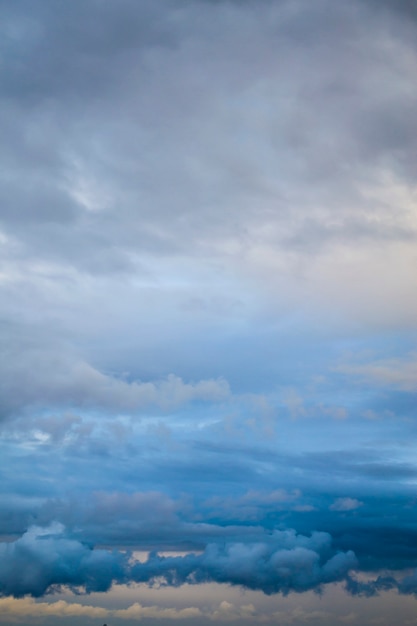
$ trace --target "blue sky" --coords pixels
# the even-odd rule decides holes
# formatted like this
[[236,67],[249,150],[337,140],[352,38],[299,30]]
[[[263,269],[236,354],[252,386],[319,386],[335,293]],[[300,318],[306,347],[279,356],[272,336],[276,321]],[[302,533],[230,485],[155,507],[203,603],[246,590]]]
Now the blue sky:
[[415,623],[417,583],[416,463],[417,337],[417,87],[417,12],[411,1],[209,0],[0,2],[1,45],[0,324],[0,624],[102,625],[243,623],[353,625]]

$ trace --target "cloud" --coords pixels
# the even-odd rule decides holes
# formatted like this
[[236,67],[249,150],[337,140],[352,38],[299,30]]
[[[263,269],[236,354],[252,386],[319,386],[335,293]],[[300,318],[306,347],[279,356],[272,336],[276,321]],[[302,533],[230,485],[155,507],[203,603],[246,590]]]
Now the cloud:
[[259,589],[268,594],[282,592],[296,591],[300,592],[319,587],[323,584],[343,579],[349,570],[356,567],[357,562],[353,552],[333,554],[330,548],[330,536],[324,533],[314,533],[310,538],[299,536],[290,531],[281,532],[275,531],[268,540],[253,544],[226,544],[222,547],[214,544],[208,546],[201,555],[190,554],[183,557],[163,557],[153,554],[145,563],[132,566],[132,578],[137,582],[151,581],[160,577],[166,578],[168,584],[180,585],[186,582],[214,582],[234,584],[253,589]]
[[[143,581],[147,584],[211,581],[275,593],[315,590],[332,581],[345,581],[352,593],[371,594],[384,589],[414,590],[416,576],[399,573],[416,565],[413,507],[416,368],[414,352],[417,305],[416,243],[417,63],[415,9],[407,2],[308,0],[269,2],[178,0],[132,2],[81,0],[22,2],[0,4],[1,89],[0,150],[0,399],[2,477],[0,489],[0,529],[11,542],[1,544],[0,592],[40,597],[61,584],[101,591],[116,582]],[[124,548],[156,549],[145,562],[132,565]],[[350,569],[372,571],[375,580],[356,580]],[[393,419],[373,421],[360,418],[380,414],[389,409]],[[137,605],[129,610],[142,617],[157,609]],[[223,603],[218,615],[238,615],[238,610]],[[357,362],[345,354],[378,354]],[[377,576],[384,569],[395,571],[395,579]],[[168,548],[183,556],[161,555]],[[47,526],[56,519],[66,527]]]
[[[409,197],[392,209],[397,197],[387,201],[387,188],[369,203],[369,191],[378,189],[388,171],[394,178],[384,184],[390,190],[402,184],[407,197],[406,158],[413,153],[415,92],[403,88],[412,75],[401,38],[390,33],[391,48],[385,45],[388,27],[383,19],[374,19],[372,39],[365,26],[366,10],[360,1],[343,8],[321,1],[291,11],[291,2],[261,3],[256,13],[249,3],[166,3],[163,9],[145,1],[139,7],[128,1],[121,10],[113,1],[100,9],[92,2],[76,3],[71,14],[64,9],[56,12],[46,0],[38,12],[2,7],[7,40],[4,84],[5,102],[18,102],[21,107],[6,107],[12,127],[19,131],[12,145],[12,157],[6,160],[8,176],[4,191],[3,229],[17,242],[16,254],[25,267],[37,260],[95,275],[136,274],[152,258],[174,264],[179,254],[200,262],[208,255],[245,279],[255,272],[263,283],[273,276],[261,261],[271,259],[272,269],[296,267],[291,258],[316,257],[327,248],[347,272],[350,266],[342,250],[369,249],[369,243],[391,240],[412,247],[413,223]],[[393,168],[389,164],[394,146],[400,153]],[[20,23],[20,36],[13,35],[15,23]],[[327,262],[314,268],[322,275]],[[18,183],[24,174],[25,188]],[[329,274],[322,279],[334,283]]]
[[[294,340],[303,326],[320,326],[331,334],[335,320],[345,325],[414,325],[416,307],[413,266],[415,242],[415,183],[410,168],[415,150],[414,48],[386,18],[372,14],[372,35],[368,36],[369,3],[357,2],[336,6],[329,1],[260,3],[256,11],[248,2],[166,2],[162,8],[152,2],[97,5],[92,1],[74,3],[71,11],[44,0],[34,12],[29,3],[1,7],[3,35],[2,95],[4,144],[1,154],[2,317],[9,325],[21,321],[21,333],[43,337],[38,350],[29,351],[19,342],[4,348],[15,355],[3,373],[5,412],[24,401],[68,403],[68,395],[86,406],[110,406],[135,407],[154,393],[149,387],[125,386],[105,373],[133,371],[132,380],[160,383],[170,372],[184,381],[211,381],[213,395],[222,394],[218,380],[253,382],[269,375],[275,385],[293,351],[280,350],[291,319]],[[172,395],[213,397],[201,389],[177,388]],[[304,412],[297,396],[287,397],[293,414]],[[268,359],[268,340],[275,346],[276,358]],[[261,325],[271,332],[267,342],[258,332]],[[51,337],[60,339],[56,350],[50,345]]]
[[237,524],[225,524],[208,523],[195,508],[191,498],[184,495],[175,500],[160,492],[137,492],[133,493],[109,492],[90,493],[87,499],[76,496],[72,499],[51,499],[44,502],[37,512],[37,518],[40,523],[47,524],[54,518],[67,527],[77,538],[92,544],[103,544],[107,546],[135,546],[143,550],[156,549],[201,549],[209,542],[218,540],[233,541],[236,537],[249,541],[255,536],[262,536],[263,529],[255,525],[242,527]]
[[213,496],[204,503],[204,508],[208,510],[211,517],[220,518],[223,520],[228,519],[252,521],[260,520],[264,518],[266,512],[288,511],[292,509],[296,509],[301,506],[299,503],[302,497],[301,491],[297,490],[290,492],[283,489],[276,489],[272,491],[262,491],[248,490],[240,497],[229,497]]
[[156,606],[143,606],[139,603],[135,603],[126,609],[120,609],[112,612],[113,616],[123,619],[131,619],[140,620],[144,618],[163,619],[183,619],[203,617],[204,615],[200,608],[194,607],[189,607],[180,609],[172,608],[164,608]]
[[0,599],[0,622],[18,622],[22,619],[73,618],[86,617],[92,619],[109,621],[113,619],[130,620],[140,620],[148,618],[163,620],[184,620],[196,618],[218,622],[233,622],[245,620],[262,623],[275,623],[292,624],[312,622],[327,620],[332,623],[354,623],[357,616],[352,613],[341,615],[335,612],[320,610],[307,610],[299,606],[295,608],[270,612],[257,609],[252,603],[246,604],[240,604],[224,600],[218,603],[214,602],[208,606],[206,601],[202,606],[171,607],[152,605],[146,605],[136,602],[123,609],[112,609],[62,600],[45,602],[36,601],[31,598],[16,599],[10,597]]
[[0,599],[0,621],[12,620],[17,621],[21,618],[86,618],[108,620],[112,618],[131,620],[141,620],[146,618],[176,620],[203,616],[203,612],[198,607],[189,607],[180,609],[155,606],[144,606],[137,602],[125,609],[111,609],[61,600],[53,602],[36,602],[31,598],[16,599],[9,597]]
[[86,591],[107,591],[113,582],[123,580],[125,567],[126,555],[122,553],[113,553],[103,550],[93,550],[77,541],[66,537],[62,525],[56,524],[46,528],[32,527],[20,538],[14,542],[0,544],[1,565],[0,570],[0,594],[21,597],[28,594],[39,598],[55,585],[83,586]]
[[331,505],[329,510],[341,512],[355,510],[364,504],[355,498],[346,497],[344,498],[337,498]]
[[0,621],[18,621],[22,618],[74,618],[87,617],[93,619],[110,620],[114,618],[124,620],[141,620],[146,618],[162,620],[185,620],[194,618],[215,621],[240,621],[249,619],[261,622],[276,622],[292,624],[301,619],[305,622],[326,618],[331,618],[333,622],[347,623],[353,619],[348,616],[341,616],[324,611],[307,611],[300,608],[284,611],[264,612],[257,610],[253,604],[238,604],[223,600],[217,604],[177,608],[152,605],[146,605],[136,602],[124,609],[112,609],[74,602],[68,602],[63,600],[46,602],[35,601],[31,598],[16,599],[9,597],[0,599]]
[[411,354],[406,357],[386,359],[382,359],[359,364],[346,364],[340,365],[337,369],[342,373],[354,376],[360,380],[373,383],[379,386],[407,392],[417,392],[417,359],[415,354]]
[[27,598],[15,599],[11,597],[0,598],[0,621],[8,621],[6,620],[18,621],[21,617],[28,618],[33,617],[42,618],[53,617],[57,618],[70,617],[78,618],[82,617],[97,618],[106,618],[109,613],[106,609],[94,606],[75,603],[71,603],[61,600],[54,602],[36,602],[31,598]]
[[230,397],[230,387],[224,378],[200,380],[195,382],[185,382],[178,376],[171,374],[161,380],[144,382],[140,381],[131,381],[101,371],[80,357],[68,343],[47,336],[44,329],[30,328],[20,324],[5,324],[0,337],[4,359],[0,374],[3,391],[2,397],[3,415],[9,413],[18,413],[24,409],[45,406],[96,409],[113,412],[134,412],[155,407],[163,411],[171,410],[193,401],[220,402]]
[[215,582],[236,585],[251,589],[258,589],[268,594],[277,593],[301,592],[318,588],[324,584],[345,579],[349,571],[358,564],[353,552],[340,553],[331,549],[331,537],[325,533],[313,533],[311,537],[298,536],[294,531],[277,531],[257,543],[242,543],[208,544],[203,553],[168,557],[152,553],[145,562],[130,563],[128,553],[89,548],[76,540],[66,537],[63,526],[56,524],[46,528],[33,527],[15,542],[1,544],[0,594],[18,597],[29,595],[40,597],[57,586],[81,587],[87,592],[108,590],[114,582],[151,582],[162,579],[169,585],[177,586],[187,583]]

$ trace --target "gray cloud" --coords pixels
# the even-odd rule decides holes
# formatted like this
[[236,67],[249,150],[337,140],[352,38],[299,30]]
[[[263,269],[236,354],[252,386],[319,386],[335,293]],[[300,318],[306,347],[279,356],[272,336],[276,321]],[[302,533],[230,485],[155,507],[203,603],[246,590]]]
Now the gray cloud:
[[127,0],[118,6],[113,2],[103,6],[90,2],[75,2],[71,11],[64,5],[58,7],[52,2],[45,0],[33,13],[31,4],[26,1],[16,6],[2,4],[3,49],[8,56],[8,63],[5,70],[5,92],[20,102],[25,99],[31,104],[39,99],[46,99],[51,97],[70,98],[88,95],[94,99],[109,91],[109,80],[114,84],[125,77],[117,70],[125,62],[133,51],[138,53],[153,45],[169,45],[174,38],[173,30],[169,26],[169,18],[175,4],[168,1],[163,11],[158,10],[153,3],[146,1],[138,5]]
[[[373,38],[362,21],[361,2],[345,8],[324,1],[292,11],[288,2],[262,4],[255,13],[249,4],[165,3],[163,9],[150,3],[110,3],[99,9],[93,2],[77,3],[70,11],[45,1],[37,12],[10,7],[6,11],[5,66],[4,103],[15,131],[6,154],[7,178],[3,190],[3,220],[7,232],[20,238],[24,253],[74,265],[86,271],[134,270],[130,254],[222,254],[222,241],[232,237],[242,250],[253,243],[248,235],[260,220],[270,224],[275,241],[293,246],[309,232],[309,245],[317,250],[331,235],[352,243],[359,237],[402,239],[411,228],[401,212],[395,219],[390,208],[361,196],[364,176],[353,176],[366,166],[368,182],[378,183],[379,167],[396,155],[397,176],[406,176],[407,161],[413,152],[415,92],[404,93],[403,85],[410,79],[408,64],[393,68],[384,42],[387,27],[383,20],[375,20]],[[7,97],[30,107],[30,115],[10,112]],[[310,211],[312,202],[330,207],[322,211]],[[25,217],[36,214],[36,228]],[[388,79],[391,86],[389,97],[384,89]],[[23,175],[27,183],[23,191],[19,183]],[[300,188],[308,184],[308,198]]]
[[135,412],[153,407],[165,411],[173,409],[193,401],[222,402],[230,396],[229,384],[223,378],[190,382],[185,382],[179,377],[172,374],[160,381],[133,381],[101,372],[78,356],[67,343],[60,341],[46,335],[44,329],[33,327],[29,333],[26,326],[5,324],[0,335],[0,340],[4,357],[3,364],[0,368],[3,416],[33,407],[54,406],[80,407],[114,412],[125,411]]

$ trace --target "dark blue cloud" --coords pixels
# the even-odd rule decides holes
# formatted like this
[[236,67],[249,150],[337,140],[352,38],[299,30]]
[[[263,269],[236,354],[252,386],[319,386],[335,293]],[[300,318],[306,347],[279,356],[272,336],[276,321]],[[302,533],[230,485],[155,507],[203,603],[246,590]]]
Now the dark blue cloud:
[[289,530],[260,535],[258,541],[209,543],[201,553],[190,553],[183,556],[162,556],[155,552],[142,562],[133,561],[129,552],[111,551],[92,548],[67,535],[61,525],[55,524],[47,528],[32,527],[19,539],[13,542],[0,544],[2,561],[0,568],[0,594],[20,597],[27,595],[39,597],[64,585],[89,593],[108,590],[112,584],[136,582],[152,584],[156,581],[172,586],[209,582],[224,583],[262,591],[267,594],[279,593],[304,592],[313,589],[319,592],[325,584],[344,581],[348,591],[354,595],[371,596],[390,589],[396,589],[401,593],[417,593],[416,573],[399,579],[393,576],[379,576],[363,582],[355,577],[359,563],[353,551],[344,552],[332,546],[331,535],[321,532],[314,532],[308,537]]
[[144,563],[129,564],[130,555],[126,553],[94,550],[64,535],[62,527],[54,526],[47,529],[33,527],[19,539],[12,543],[0,544],[2,561],[0,568],[0,594],[19,597],[29,594],[38,597],[60,585],[83,588],[87,592],[107,590],[113,582],[151,582],[157,578],[163,578],[167,584],[176,586],[186,583],[216,582],[232,584],[271,593],[296,591],[300,592],[319,587],[323,584],[343,580],[350,569],[356,566],[356,560],[353,553],[335,553],[331,547],[330,536],[323,533],[314,533],[310,538],[298,536],[292,531],[280,532],[264,537],[258,543],[227,543],[222,546],[210,543],[200,555],[191,554],[181,557],[163,557],[152,553]]
[[320,533],[313,533],[310,538],[298,536],[292,531],[275,533],[255,544],[246,543],[218,545],[208,545],[202,555],[190,555],[183,557],[162,557],[152,554],[145,563],[134,566],[131,573],[133,580],[140,582],[150,581],[162,576],[172,585],[179,585],[188,582],[216,582],[233,584],[252,589],[259,589],[267,593],[271,593],[296,591],[300,592],[319,587],[323,584],[344,579],[348,571],[356,566],[356,558],[352,552],[335,554],[330,545],[330,536]]
[[57,585],[82,586],[87,592],[108,590],[113,582],[123,580],[126,558],[124,554],[92,549],[63,535],[63,528],[57,525],[45,529],[33,527],[15,542],[0,544],[2,565],[0,567],[0,595],[12,595],[19,597],[29,594],[38,597],[43,595]]

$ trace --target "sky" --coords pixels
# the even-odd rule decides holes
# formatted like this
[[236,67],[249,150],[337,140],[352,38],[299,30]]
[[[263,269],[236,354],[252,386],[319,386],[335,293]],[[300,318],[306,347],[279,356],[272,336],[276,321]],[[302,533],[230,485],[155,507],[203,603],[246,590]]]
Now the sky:
[[274,625],[361,626],[417,623],[417,4],[409,0],[1,0],[0,17],[0,626],[143,626]]

